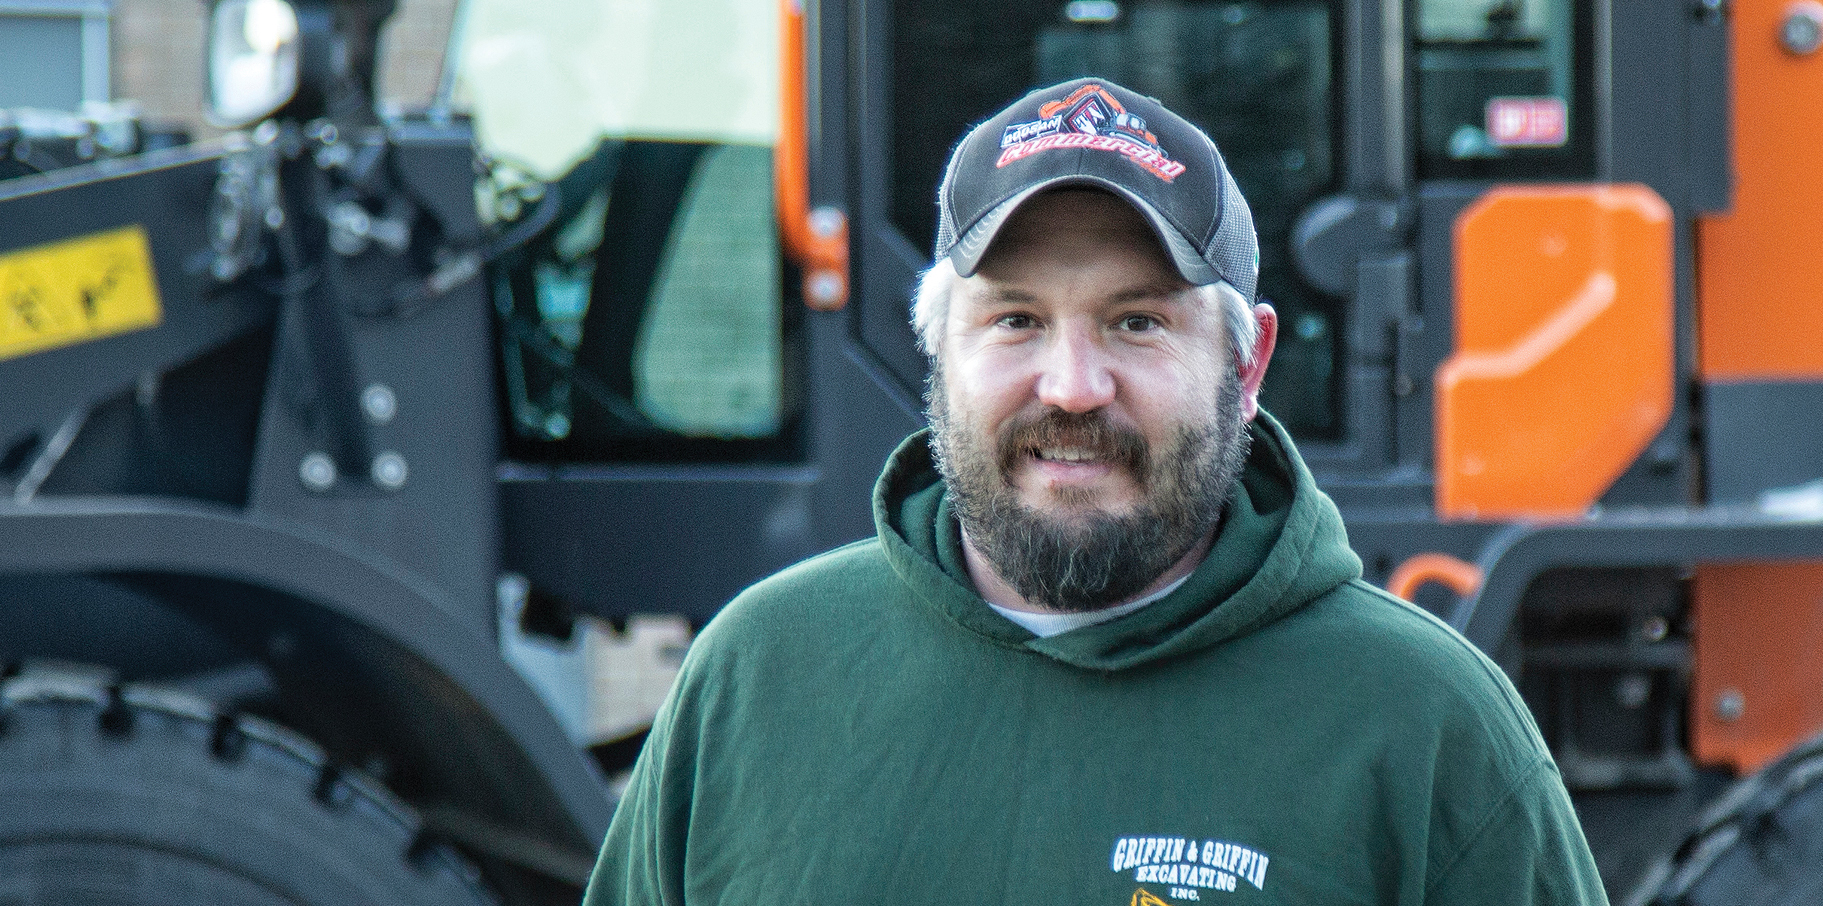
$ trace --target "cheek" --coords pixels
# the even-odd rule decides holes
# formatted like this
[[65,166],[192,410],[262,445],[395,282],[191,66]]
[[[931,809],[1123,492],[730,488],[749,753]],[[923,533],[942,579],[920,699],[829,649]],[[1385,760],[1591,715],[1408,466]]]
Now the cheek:
[[1029,388],[1030,382],[1019,362],[1012,356],[979,355],[958,358],[946,364],[945,373],[946,392],[952,409],[967,408],[984,417],[997,418],[1003,409],[1016,409],[1021,403],[1020,396],[1022,388]]
[[1222,388],[1237,379],[1217,361],[1157,370],[1142,377],[1135,374],[1131,399],[1137,415],[1153,427],[1150,433],[1170,437],[1177,426],[1205,421],[1216,412]]

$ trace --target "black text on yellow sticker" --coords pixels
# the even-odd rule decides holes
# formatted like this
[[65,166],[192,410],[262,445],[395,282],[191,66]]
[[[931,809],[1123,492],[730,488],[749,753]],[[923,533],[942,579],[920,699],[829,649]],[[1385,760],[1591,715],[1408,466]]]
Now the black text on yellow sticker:
[[135,225],[0,255],[0,360],[156,326],[163,318],[147,238],[142,227]]

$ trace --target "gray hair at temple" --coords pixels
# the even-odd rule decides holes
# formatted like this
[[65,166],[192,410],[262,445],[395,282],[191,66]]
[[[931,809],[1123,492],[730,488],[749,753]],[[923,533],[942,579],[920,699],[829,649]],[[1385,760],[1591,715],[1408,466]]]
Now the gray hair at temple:
[[[921,275],[914,302],[912,322],[921,348],[935,365],[938,358],[951,295],[960,278],[953,263],[946,257],[939,260]],[[1236,364],[1252,364],[1259,327],[1251,306],[1239,291],[1224,281],[1189,289],[1202,298],[1204,304],[1221,307],[1231,354]]]

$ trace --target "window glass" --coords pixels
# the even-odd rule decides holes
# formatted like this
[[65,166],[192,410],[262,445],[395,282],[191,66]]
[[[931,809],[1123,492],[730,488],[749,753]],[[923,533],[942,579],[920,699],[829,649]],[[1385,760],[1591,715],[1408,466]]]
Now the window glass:
[[17,14],[7,8],[10,4],[0,3],[0,108],[32,107],[75,112],[84,99],[82,64],[83,60],[82,19],[72,16],[32,15]]
[[1477,178],[1585,177],[1593,174],[1592,124],[1584,101],[1590,51],[1588,27],[1578,27],[1578,17],[1587,15],[1574,0],[1418,0],[1416,54],[1419,113],[1419,176],[1424,177]]
[[1033,88],[1080,76],[1102,76],[1155,98],[1212,134],[1250,204],[1261,240],[1261,296],[1278,308],[1283,327],[1263,396],[1266,406],[1300,436],[1334,437],[1338,423],[1341,301],[1312,290],[1295,274],[1290,257],[1290,232],[1302,208],[1337,185],[1335,106],[1332,84],[1336,6],[1320,0],[1018,0],[989,4],[954,0],[895,4],[891,219],[913,244],[928,251],[935,231],[935,188],[952,143],[969,127]]
[[800,305],[784,305],[786,281],[775,224],[772,161],[779,119],[778,6],[752,0],[567,0],[528,5],[510,0],[473,0],[462,21],[456,100],[473,112],[478,142],[495,165],[479,191],[483,212],[504,230],[549,215],[552,223],[496,267],[492,286],[500,319],[502,382],[510,415],[509,454],[519,459],[721,461],[792,458],[797,450],[786,384],[798,374],[788,352]]

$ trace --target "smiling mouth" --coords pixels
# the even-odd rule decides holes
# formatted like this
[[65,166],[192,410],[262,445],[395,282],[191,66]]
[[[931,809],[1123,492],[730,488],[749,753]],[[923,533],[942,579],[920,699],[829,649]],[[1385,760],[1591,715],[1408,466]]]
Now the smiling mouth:
[[1080,447],[1036,447],[1029,450],[1029,454],[1042,461],[1066,463],[1089,463],[1102,461],[1107,458],[1102,452]]
[[1136,482],[1143,485],[1147,478],[1147,448],[1144,440],[1136,431],[1112,424],[1103,412],[1073,413],[1052,409],[1039,416],[1010,425],[1006,437],[999,445],[999,465],[1002,476],[1010,481],[1015,472],[1032,465],[1045,470],[1057,478],[1073,481],[1086,479],[1085,472],[1103,472],[1113,469],[1123,470]]

